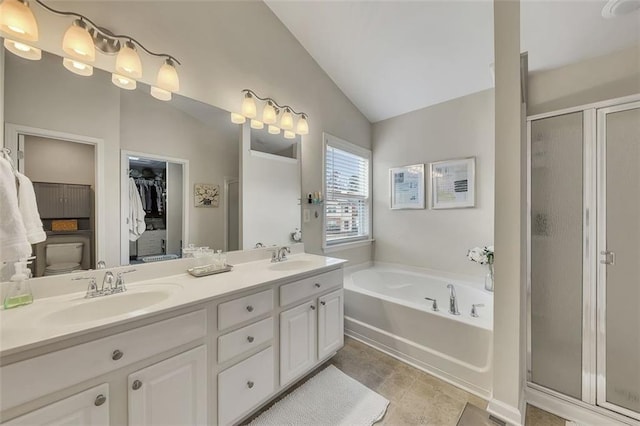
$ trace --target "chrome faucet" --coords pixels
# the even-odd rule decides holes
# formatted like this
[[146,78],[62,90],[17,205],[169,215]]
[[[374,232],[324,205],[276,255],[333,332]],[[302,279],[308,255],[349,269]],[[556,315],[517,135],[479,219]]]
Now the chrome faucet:
[[114,274],[110,271],[106,271],[104,275],[102,285],[100,289],[100,293],[105,293],[105,284],[109,285],[108,286],[106,290],[106,292],[110,292],[114,289],[115,285],[115,278]]
[[431,298],[425,297],[424,299],[432,302],[432,310],[437,312],[438,311],[439,311],[437,303],[437,300],[435,298]]
[[454,286],[452,284],[448,284],[447,287],[449,290],[450,296],[450,300],[449,313],[453,315],[460,315],[458,308],[456,294]]
[[285,246],[282,247],[273,251],[272,254],[271,263],[275,263],[285,261],[287,260],[286,253],[290,254],[291,252],[289,247]]

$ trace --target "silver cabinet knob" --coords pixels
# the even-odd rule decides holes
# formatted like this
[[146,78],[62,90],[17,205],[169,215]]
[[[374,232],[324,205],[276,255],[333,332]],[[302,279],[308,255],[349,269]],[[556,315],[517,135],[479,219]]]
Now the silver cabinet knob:
[[322,306],[325,306],[326,304],[326,302],[324,301],[322,301],[320,302]]
[[321,284],[320,283],[316,283],[313,285],[317,288],[320,288],[321,286]]
[[310,306],[311,310],[315,310],[317,308],[313,305]]
[[247,382],[247,387],[250,389],[254,387],[254,382],[250,381]]
[[122,351],[118,350],[114,350],[112,354],[112,360],[116,361],[121,359],[123,356],[124,355]]
[[106,401],[107,399],[103,394],[99,394],[96,398],[94,402],[95,407],[96,406],[100,406],[103,405]]
[[137,390],[141,388],[142,386],[142,382],[139,380],[135,380],[132,384],[132,388],[133,390]]
[[249,343],[252,343],[254,341],[254,337],[252,336],[248,336],[247,339]]
[[250,305],[246,307],[246,310],[249,312],[253,312],[254,309],[253,306]]

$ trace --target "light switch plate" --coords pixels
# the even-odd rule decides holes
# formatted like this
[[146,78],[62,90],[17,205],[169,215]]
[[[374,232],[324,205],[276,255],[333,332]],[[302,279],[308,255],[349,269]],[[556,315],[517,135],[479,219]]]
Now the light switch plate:
[[308,223],[310,220],[310,210],[308,209],[303,209],[303,221],[304,223]]

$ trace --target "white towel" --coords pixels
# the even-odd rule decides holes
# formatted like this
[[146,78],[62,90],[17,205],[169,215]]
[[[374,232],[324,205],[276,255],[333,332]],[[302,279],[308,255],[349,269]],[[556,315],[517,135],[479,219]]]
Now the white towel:
[[27,240],[32,244],[38,243],[46,240],[46,234],[43,229],[43,227],[39,213],[33,185],[28,177],[21,173],[17,173],[19,183],[18,198],[20,211],[22,215],[23,222],[26,233]]
[[145,215],[145,211],[142,206],[142,202],[134,180],[129,178],[129,232],[129,237],[130,241],[135,241],[146,231],[146,224],[144,220]]
[[32,251],[27,236],[23,220],[18,201],[18,193],[16,185],[16,177],[10,163],[5,159],[0,157],[0,260],[0,264],[6,262],[14,262],[22,258],[30,257]]

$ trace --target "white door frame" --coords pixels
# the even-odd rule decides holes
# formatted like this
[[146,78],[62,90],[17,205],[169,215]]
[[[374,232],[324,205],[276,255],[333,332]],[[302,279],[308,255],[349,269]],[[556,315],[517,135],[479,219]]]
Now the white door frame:
[[129,210],[129,177],[128,173],[129,161],[129,156],[140,157],[161,161],[182,164],[183,168],[183,192],[182,215],[182,238],[183,242],[189,240],[189,207],[190,203],[189,180],[189,160],[157,154],[146,153],[126,150],[121,150],[120,183],[121,214],[120,219],[121,236],[120,239],[120,261],[121,265],[128,265],[130,260],[128,225],[127,223]]
[[95,237],[94,241],[95,257],[96,262],[105,258],[106,251],[105,198],[105,193],[104,140],[97,138],[22,125],[10,123],[5,123],[5,146],[11,150],[11,156],[14,163],[20,172],[24,173],[25,159],[18,154],[23,148],[20,143],[21,136],[34,136],[60,140],[77,143],[92,145],[94,146],[95,181],[95,195],[94,200],[95,222]]

